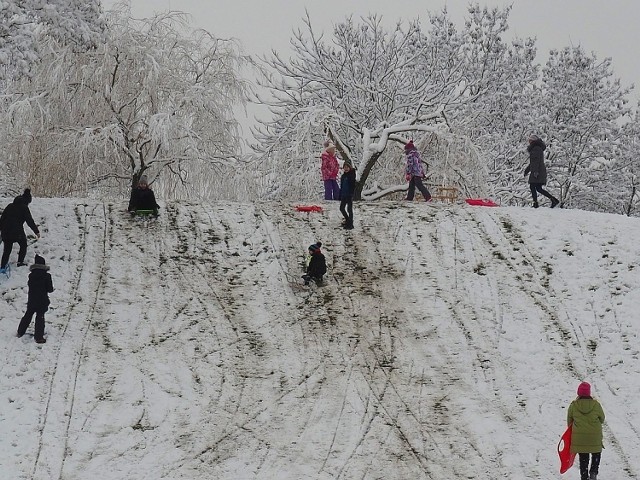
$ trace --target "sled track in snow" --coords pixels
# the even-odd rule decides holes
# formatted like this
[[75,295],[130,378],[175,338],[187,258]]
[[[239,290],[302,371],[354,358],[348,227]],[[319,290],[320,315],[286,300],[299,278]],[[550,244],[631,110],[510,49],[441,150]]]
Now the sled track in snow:
[[[59,340],[55,344],[55,360],[47,391],[37,448],[31,475],[32,478],[54,478],[63,479],[63,471],[68,449],[70,423],[73,417],[76,385],[84,354],[86,338],[90,330],[104,278],[107,239],[109,232],[104,205],[96,205],[92,212],[80,212],[80,206],[76,206],[76,216],[81,234],[80,249],[80,259],[74,277],[72,290],[74,294],[73,302],[64,318],[63,325]],[[88,263],[87,242],[92,219],[96,209],[102,207],[103,222],[102,227],[101,254],[94,295],[88,308],[88,312],[79,328],[81,337],[79,346],[72,349],[71,360],[61,354],[64,348],[75,344],[78,340],[68,338],[68,332],[79,305],[84,303],[79,293],[80,285],[85,282],[85,268]],[[57,425],[50,420],[50,410],[55,396],[66,398],[63,403],[68,411],[63,415],[64,421],[62,426],[58,420]],[[64,440],[58,459],[53,458],[56,442],[49,439],[49,435]],[[56,474],[52,470],[54,462],[60,464]],[[67,387],[60,387],[65,384],[65,379],[71,379]],[[47,457],[44,464],[40,459]],[[56,432],[60,427],[64,431]],[[58,391],[59,387],[64,391]]]

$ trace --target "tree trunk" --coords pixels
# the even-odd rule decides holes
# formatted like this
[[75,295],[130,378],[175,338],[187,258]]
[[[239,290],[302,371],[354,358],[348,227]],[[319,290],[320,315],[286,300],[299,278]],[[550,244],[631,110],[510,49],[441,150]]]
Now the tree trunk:
[[366,163],[364,168],[360,175],[359,179],[356,183],[354,194],[354,200],[361,200],[361,194],[371,170],[381,155],[382,152],[376,152],[371,155]]

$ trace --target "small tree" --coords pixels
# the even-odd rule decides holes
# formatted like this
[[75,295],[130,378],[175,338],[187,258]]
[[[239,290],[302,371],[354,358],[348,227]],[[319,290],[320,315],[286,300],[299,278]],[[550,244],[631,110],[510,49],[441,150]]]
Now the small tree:
[[58,162],[62,168],[52,172],[52,195],[83,194],[89,185],[102,193],[113,193],[115,187],[122,191],[135,184],[141,175],[149,172],[152,182],[163,171],[168,175],[157,186],[166,193],[179,196],[180,185],[188,183],[191,170],[203,173],[208,166],[233,162],[239,145],[238,125],[234,117],[233,107],[242,103],[246,95],[246,85],[240,78],[239,69],[243,59],[234,43],[216,38],[202,29],[187,35],[183,32],[188,26],[185,15],[178,12],[159,14],[150,19],[134,20],[125,10],[111,12],[107,18],[106,42],[93,50],[82,52],[60,45],[55,39],[47,38],[48,53],[29,82],[21,82],[11,86],[12,99],[5,127],[9,156],[30,158],[33,163],[40,154],[43,162]]

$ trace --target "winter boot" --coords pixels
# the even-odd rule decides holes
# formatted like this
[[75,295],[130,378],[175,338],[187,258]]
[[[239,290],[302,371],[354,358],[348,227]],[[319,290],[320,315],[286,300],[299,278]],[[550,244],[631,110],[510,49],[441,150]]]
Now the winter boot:
[[428,202],[432,200],[432,196],[431,195],[428,195],[424,196],[425,203],[426,202]]
[[19,261],[17,264],[18,267],[25,266],[28,264],[23,261]]
[[46,340],[43,336],[43,338],[35,339],[35,342],[38,344],[42,344],[46,343]]
[[533,204],[533,208],[539,208],[539,205],[537,201],[534,201]]
[[[553,197],[551,199],[551,207],[549,208],[553,208],[555,207],[559,204],[559,200],[557,198]],[[595,476],[593,479],[589,479],[591,480],[595,480]]]

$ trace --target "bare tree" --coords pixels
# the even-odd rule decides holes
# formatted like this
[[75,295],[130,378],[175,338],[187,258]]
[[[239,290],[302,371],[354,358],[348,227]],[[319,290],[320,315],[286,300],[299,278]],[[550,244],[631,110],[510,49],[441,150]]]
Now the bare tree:
[[244,58],[233,41],[220,40],[203,30],[189,31],[186,15],[178,12],[160,14],[148,19],[133,20],[125,9],[108,13],[106,43],[83,53],[62,45],[51,37],[45,39],[48,51],[30,80],[12,84],[4,131],[9,156],[29,159],[32,166],[36,161],[60,163],[60,170],[50,171],[53,176],[45,187],[50,195],[83,194],[90,187],[102,194],[122,194],[144,174],[149,174],[153,182],[161,172],[165,174],[156,185],[163,193],[175,196],[183,192],[192,172],[207,172],[207,166],[232,163],[237,155],[240,139],[233,109],[246,99],[247,84],[240,78],[239,70]]

